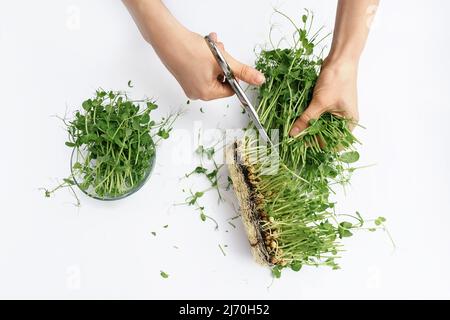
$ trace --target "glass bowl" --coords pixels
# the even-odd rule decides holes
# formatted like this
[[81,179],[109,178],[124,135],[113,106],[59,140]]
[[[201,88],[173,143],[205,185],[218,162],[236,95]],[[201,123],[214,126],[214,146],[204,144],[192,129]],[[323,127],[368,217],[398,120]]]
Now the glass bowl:
[[72,175],[73,180],[76,186],[86,195],[97,200],[106,201],[113,201],[123,199],[135,193],[143,187],[143,186],[148,180],[153,170],[156,158],[156,149],[153,143],[154,154],[149,163],[147,170],[145,174],[139,182],[134,184],[134,186],[129,189],[125,192],[116,196],[101,196],[95,193],[92,186],[85,190],[81,188],[82,179],[79,175],[77,176],[73,168],[74,164],[84,157],[85,150],[74,147],[71,155],[70,168]]

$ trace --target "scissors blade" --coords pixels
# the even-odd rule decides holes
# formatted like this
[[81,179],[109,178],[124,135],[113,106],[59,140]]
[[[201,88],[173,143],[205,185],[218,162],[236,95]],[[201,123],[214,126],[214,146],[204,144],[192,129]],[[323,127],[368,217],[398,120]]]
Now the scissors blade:
[[270,138],[262,124],[256,111],[249,99],[240,85],[237,80],[233,77],[234,78],[227,79],[228,82],[240,101],[246,112],[255,126],[258,131],[261,138],[272,146],[272,142]]

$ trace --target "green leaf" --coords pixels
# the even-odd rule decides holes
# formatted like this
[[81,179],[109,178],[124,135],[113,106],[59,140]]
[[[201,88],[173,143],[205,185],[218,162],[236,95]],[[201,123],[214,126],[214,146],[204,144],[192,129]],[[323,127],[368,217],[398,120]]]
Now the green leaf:
[[132,124],[132,128],[135,130],[139,130],[141,129],[140,120],[139,118],[135,117],[134,119],[133,117]]
[[82,108],[87,111],[89,111],[91,109],[92,105],[92,100],[91,99],[84,101],[82,104]]
[[195,173],[199,174],[203,174],[207,172],[207,169],[203,167],[199,166],[197,166],[194,170]]
[[352,223],[348,222],[342,222],[341,221],[340,226],[346,229],[348,229],[352,228],[353,224],[352,226]]
[[65,145],[69,147],[74,147],[77,145],[75,143],[71,142],[65,142]]
[[169,138],[169,133],[164,129],[160,129],[157,134],[159,136],[163,139],[165,139]]
[[338,233],[340,238],[349,237],[353,235],[351,231],[349,230],[352,226],[352,224],[348,222],[343,222],[339,224],[338,229]]
[[140,124],[148,124],[149,120],[150,122],[150,118],[149,114],[145,113],[147,114],[143,114],[140,118]]
[[210,148],[206,149],[205,148],[205,153],[208,159],[211,160],[213,157],[215,153],[215,151],[213,147]]
[[276,266],[272,268],[272,273],[273,277],[278,278],[282,277],[281,276],[281,267],[277,266]]
[[160,276],[165,279],[167,279],[169,276],[170,275],[163,271],[160,271]]
[[307,21],[307,15],[303,15],[302,18],[303,23],[306,23]]
[[66,184],[70,186],[75,185],[75,183],[73,179],[66,178],[62,180],[66,183]]
[[204,192],[195,192],[194,196],[195,198],[199,198],[203,196],[204,194]]
[[127,84],[129,88],[133,88],[132,82],[130,79]]
[[114,139],[114,141],[119,147],[120,145],[120,148],[126,149],[127,147],[127,145],[121,140],[120,139],[117,135]]
[[202,221],[206,221],[206,216],[203,212],[202,214],[201,212],[200,217]]
[[346,152],[340,155],[340,160],[345,163],[353,163],[359,160],[360,156],[358,152],[356,151],[348,151],[350,152]]
[[383,224],[386,220],[384,217],[379,217],[377,218],[376,218],[374,222],[375,224],[375,225],[379,226]]
[[158,107],[155,103],[151,102],[147,102],[147,110],[151,111],[157,109]]
[[296,272],[300,271],[302,267],[302,263],[299,261],[293,261],[290,266],[292,270]]
[[77,162],[73,165],[72,169],[73,168],[75,170],[81,169],[82,167],[81,163]]

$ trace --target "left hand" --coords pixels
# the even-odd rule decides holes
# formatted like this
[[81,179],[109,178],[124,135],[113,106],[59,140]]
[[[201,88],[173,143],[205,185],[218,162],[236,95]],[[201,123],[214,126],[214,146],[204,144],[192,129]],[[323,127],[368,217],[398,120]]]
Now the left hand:
[[357,100],[357,63],[349,62],[333,62],[327,58],[323,63],[320,74],[315,86],[312,100],[307,108],[299,118],[294,123],[290,131],[290,136],[295,137],[309,126],[310,120],[317,119],[324,113],[328,112],[346,119],[350,120],[350,128],[353,129],[359,119]]

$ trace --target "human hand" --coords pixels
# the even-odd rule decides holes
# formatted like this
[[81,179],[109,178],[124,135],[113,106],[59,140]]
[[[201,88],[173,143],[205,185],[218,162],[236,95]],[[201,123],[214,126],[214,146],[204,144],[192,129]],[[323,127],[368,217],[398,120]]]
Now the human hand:
[[[228,84],[222,82],[218,79],[223,73],[205,40],[201,35],[184,29],[183,41],[174,48],[174,54],[167,57],[161,57],[163,61],[182,87],[186,95],[191,99],[211,100],[231,96],[235,94]],[[236,60],[226,52],[223,43],[219,42],[216,34],[211,32],[210,37],[217,45],[224,55],[232,70],[236,78],[252,85],[261,85],[265,80],[264,75],[255,69]]]
[[357,104],[357,63],[349,62],[333,62],[328,59],[325,59],[318,79],[314,88],[313,97],[308,107],[298,119],[294,123],[290,131],[290,135],[294,137],[309,126],[310,120],[319,118],[324,113],[328,112],[346,119],[351,120],[349,125],[351,130],[359,120],[359,116]]
[[[210,100],[230,96],[235,94],[228,85],[218,80],[223,73],[204,38],[200,35],[190,31],[177,21],[160,0],[123,0],[134,19],[146,41],[151,44],[163,63],[174,76],[190,99]],[[255,69],[236,60],[225,51],[223,43],[219,42],[215,33],[209,35],[222,52],[230,66],[236,78],[252,85],[261,85],[265,80],[264,75]]]

